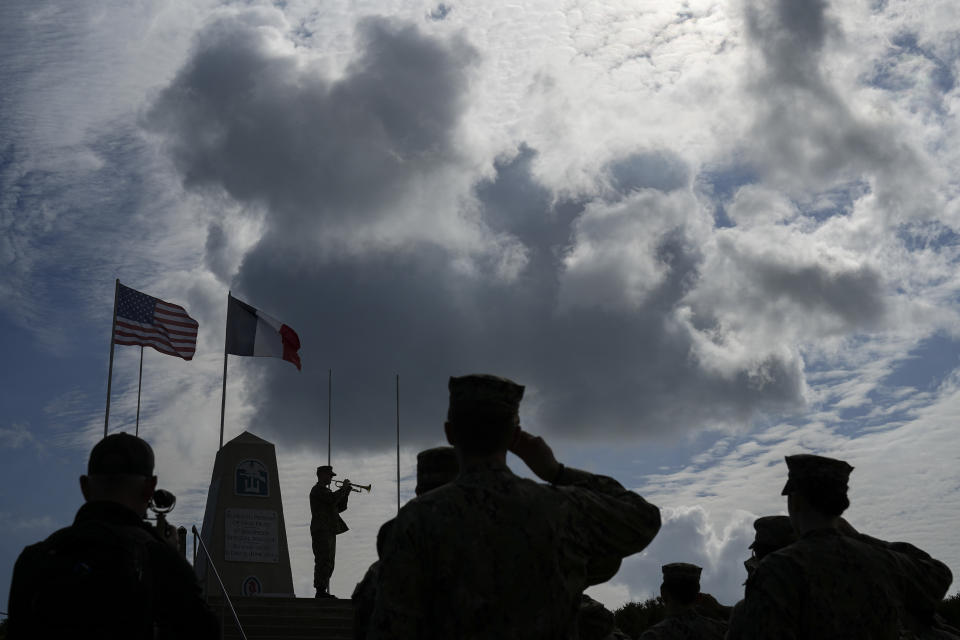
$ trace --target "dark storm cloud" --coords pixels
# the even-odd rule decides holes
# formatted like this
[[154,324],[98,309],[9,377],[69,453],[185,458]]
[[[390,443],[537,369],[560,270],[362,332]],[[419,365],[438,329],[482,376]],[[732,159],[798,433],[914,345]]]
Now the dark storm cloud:
[[205,262],[208,269],[216,276],[220,279],[225,281],[229,280],[232,275],[229,268],[224,254],[228,246],[228,240],[223,228],[219,223],[213,223],[208,226],[205,248]]
[[848,330],[868,329],[876,325],[885,313],[884,294],[880,273],[865,266],[833,273],[819,265],[794,266],[768,264],[755,270],[757,280],[770,299],[789,298],[808,313],[830,313],[842,319]]
[[[329,83],[292,59],[269,52],[255,28],[245,20],[222,22],[205,29],[191,59],[150,111],[148,125],[165,135],[172,156],[191,187],[225,191],[243,204],[265,204],[264,233],[244,257],[230,284],[233,293],[297,329],[301,338],[302,373],[282,363],[244,362],[249,397],[257,399],[251,425],[267,437],[289,444],[324,443],[327,371],[333,369],[334,448],[381,449],[392,446],[395,427],[394,375],[400,373],[401,434],[406,443],[423,447],[442,437],[449,376],[478,371],[510,376],[529,387],[523,416],[538,429],[578,437],[615,438],[630,434],[701,428],[707,422],[747,423],[758,411],[797,404],[803,377],[796,363],[770,358],[755,372],[720,379],[702,371],[690,355],[692,336],[670,318],[697,279],[702,256],[680,219],[667,230],[650,230],[653,257],[667,275],[647,292],[643,305],[558,304],[565,259],[577,239],[574,230],[590,201],[560,201],[532,176],[536,151],[524,146],[495,163],[493,179],[473,179],[473,190],[462,195],[472,213],[453,212],[492,243],[468,256],[427,231],[403,243],[338,253],[317,251],[313,229],[318,220],[349,227],[351,220],[381,217],[397,195],[457,162],[454,134],[464,111],[473,50],[461,40],[435,40],[408,26],[370,19],[360,22],[357,59],[336,82]],[[667,194],[690,182],[686,165],[667,151],[629,155],[607,169],[625,217],[644,221],[646,204],[628,204],[638,191]],[[222,272],[230,220],[209,227],[207,245],[209,265]],[[503,240],[523,251],[523,268],[507,278],[494,268]],[[613,205],[598,195],[591,201],[600,208]]]
[[[266,309],[289,309],[282,318],[301,332],[304,372],[258,369],[250,393],[270,400],[259,403],[253,423],[277,430],[276,439],[322,443],[327,368],[334,369],[334,421],[337,447],[380,449],[389,447],[394,437],[394,373],[400,373],[402,438],[409,445],[426,446],[442,437],[447,377],[475,371],[495,372],[529,385],[523,415],[528,427],[576,438],[608,439],[695,429],[709,421],[747,424],[757,411],[795,406],[801,394],[802,374],[796,363],[770,358],[755,371],[723,379],[702,372],[690,357],[691,336],[668,319],[697,276],[700,255],[681,229],[665,235],[656,246],[657,259],[670,266],[668,277],[649,296],[643,308],[602,309],[581,306],[558,312],[556,300],[560,266],[555,258],[570,240],[570,214],[582,208],[559,202],[554,210],[536,210],[535,204],[551,207],[542,189],[532,180],[527,162],[532,151],[499,166],[497,180],[478,186],[486,210],[505,201],[516,207],[513,230],[527,239],[536,257],[515,281],[509,282],[451,270],[451,255],[442,247],[426,243],[403,250],[328,261],[315,267],[277,258],[277,245],[267,236],[247,257],[236,280],[243,293]],[[523,212],[541,222],[522,221]]]
[[214,23],[199,34],[193,56],[147,114],[147,127],[165,134],[169,150],[188,186],[222,188],[238,201],[265,205],[271,210],[271,225],[298,224],[339,216],[375,217],[411,176],[441,165],[454,155],[450,135],[463,107],[468,76],[465,72],[476,52],[461,39],[442,42],[422,36],[413,26],[395,24],[381,18],[362,19],[357,28],[360,55],[346,70],[344,80],[329,82],[292,55],[273,53],[260,25],[240,17]]
[[732,304],[743,317],[761,319],[772,324],[795,329],[805,328],[818,335],[876,330],[883,325],[889,311],[887,285],[881,272],[868,265],[840,264],[834,259],[791,254],[785,251],[775,251],[770,247],[784,240],[773,235],[766,244],[752,244],[738,241],[736,235],[723,235],[719,240],[710,275],[715,281],[715,289],[702,288],[693,296],[694,324],[699,330],[716,331],[720,325],[715,316],[716,311]]
[[763,380],[746,372],[727,381],[703,374],[689,357],[690,336],[672,328],[665,317],[679,300],[696,261],[678,238],[666,238],[657,251],[675,266],[674,275],[652,294],[650,304],[638,311],[585,308],[558,312],[549,294],[551,283],[536,281],[532,273],[512,284],[457,274],[450,269],[450,256],[440,247],[424,245],[403,252],[383,253],[360,260],[328,262],[315,270],[279,261],[269,240],[248,255],[236,282],[245,296],[281,318],[301,333],[303,372],[250,367],[258,376],[247,391],[262,399],[252,423],[276,431],[278,440],[322,442],[327,368],[334,370],[334,418],[337,447],[389,448],[394,436],[394,373],[401,374],[402,434],[406,443],[423,447],[441,437],[446,408],[448,375],[490,371],[516,379],[530,388],[523,415],[534,428],[575,437],[602,439],[694,429],[709,421],[748,422],[757,410],[788,406],[799,398],[802,374],[793,364],[772,359],[763,365]]
[[791,190],[815,191],[860,178],[864,174],[876,176],[875,185],[881,200],[890,203],[891,210],[903,206],[902,194],[908,186],[922,180],[923,165],[912,148],[888,125],[866,121],[852,112],[844,95],[839,92],[823,72],[821,64],[832,42],[842,39],[842,33],[825,0],[758,0],[748,2],[745,10],[748,41],[759,55],[758,65],[748,83],[758,109],[758,117],[750,138],[752,164],[767,177]]
[[772,71],[782,83],[808,84],[817,82],[816,74],[817,58],[824,45],[827,36],[828,22],[825,15],[827,4],[824,0],[767,0],[748,4],[746,13],[748,34],[759,47]]

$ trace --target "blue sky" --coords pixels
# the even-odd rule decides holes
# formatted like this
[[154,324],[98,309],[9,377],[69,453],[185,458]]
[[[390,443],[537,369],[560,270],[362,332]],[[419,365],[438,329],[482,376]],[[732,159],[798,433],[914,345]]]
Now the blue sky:
[[[73,518],[88,450],[102,434],[113,280],[185,307],[201,323],[197,353],[192,363],[146,351],[140,429],[156,450],[160,482],[179,496],[174,521],[200,524],[218,438],[226,291],[296,328],[302,341],[303,372],[280,360],[230,359],[226,438],[248,430],[277,444],[296,591],[309,595],[311,578],[307,499],[315,465],[326,462],[327,371],[333,369],[333,464],[340,474],[375,488],[351,501],[332,591],[346,597],[374,557],[376,528],[395,511],[395,374],[401,385],[401,494],[412,496],[416,451],[440,443],[448,377],[479,370],[509,376],[528,386],[520,417],[527,429],[547,437],[563,462],[614,476],[664,508],[664,533],[592,594],[611,606],[653,595],[663,562],[692,561],[704,565],[704,587],[728,605],[739,597],[754,517],[782,512],[783,455],[811,451],[853,463],[850,522],[874,536],[911,541],[957,569],[960,450],[952,434],[959,412],[957,91],[960,9],[950,0],[857,3],[781,0],[484,3],[478,6],[410,1],[166,2],[144,4],[7,1],[0,11],[0,340],[7,357],[0,383],[0,521],[8,532],[0,546],[0,601],[17,552]],[[110,429],[133,431],[139,349],[116,350]]]

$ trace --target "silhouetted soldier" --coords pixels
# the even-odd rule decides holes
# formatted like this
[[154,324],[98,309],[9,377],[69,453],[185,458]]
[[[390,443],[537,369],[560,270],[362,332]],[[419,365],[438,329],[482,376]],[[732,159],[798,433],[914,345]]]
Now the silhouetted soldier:
[[219,638],[219,624],[204,602],[194,572],[176,548],[176,530],[165,539],[143,519],[157,484],[152,450],[144,440],[125,433],[108,435],[93,448],[89,457],[87,474],[79,478],[84,501],[71,526],[61,529],[42,542],[26,547],[16,562],[11,583],[9,605],[9,638],[14,640],[42,638],[89,639]]
[[908,543],[889,543],[859,534],[839,516],[850,505],[847,496],[848,479],[853,467],[843,461],[807,454],[786,457],[789,475],[781,495],[786,495],[791,522],[799,538],[797,542],[767,555],[748,579],[743,606],[735,611],[729,638],[844,639],[896,639],[922,622],[929,623],[936,607],[949,587],[952,577],[946,566]]
[[748,548],[752,550],[752,556],[744,564],[749,578],[762,559],[771,553],[796,542],[797,537],[790,520],[789,516],[776,515],[757,518],[754,522],[755,534],[755,539]]
[[[744,562],[748,578],[752,575],[763,558],[771,553],[796,542],[797,538],[790,520],[789,516],[776,515],[760,517],[754,521],[755,539],[749,546],[752,551],[751,557]],[[730,618],[732,625],[738,624],[744,619],[739,615],[745,601],[741,600],[734,605]],[[731,626],[728,632],[731,637],[736,637],[740,634],[740,630]]]
[[578,640],[630,640],[629,636],[625,634],[616,627],[614,614],[600,603],[589,596],[582,594],[578,617]]
[[[454,447],[444,446],[421,451],[417,456],[417,483],[415,489],[416,497],[454,480],[459,473],[459,465]],[[354,604],[354,639],[359,640],[365,639],[376,599],[376,585],[379,569],[379,560],[371,564],[363,578],[357,585],[352,596]],[[378,557],[382,550],[382,544],[389,531],[391,520],[378,532],[377,541]]]
[[647,630],[640,636],[641,640],[684,640],[688,639],[709,640],[723,640],[726,632],[726,623],[701,614],[696,607],[700,593],[700,583],[701,567],[687,563],[671,563],[662,566],[663,580],[660,590],[665,609],[665,619]]
[[[455,481],[408,502],[390,526],[382,548],[377,600],[368,638],[402,638],[424,640],[435,638],[562,638],[574,633],[581,595],[587,585],[591,562],[604,558],[616,560],[644,549],[660,529],[660,511],[610,478],[565,467],[557,461],[547,443],[519,429],[518,409],[524,388],[506,379],[483,374],[449,379],[450,402],[445,432],[458,454],[461,472]],[[505,464],[508,448],[518,455],[537,476],[552,483],[552,487],[515,476]]]
[[329,486],[335,474],[331,466],[325,465],[317,467],[317,482],[311,490],[309,497],[311,512],[310,530],[315,561],[314,576],[315,597],[333,597],[329,591],[329,582],[335,566],[336,536],[348,531],[348,527],[339,514],[347,509],[348,500],[351,490],[351,483],[346,479],[338,490],[330,491]]

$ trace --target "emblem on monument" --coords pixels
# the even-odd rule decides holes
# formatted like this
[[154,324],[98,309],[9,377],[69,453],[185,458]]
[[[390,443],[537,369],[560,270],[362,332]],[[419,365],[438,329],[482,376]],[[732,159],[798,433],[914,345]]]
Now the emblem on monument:
[[244,496],[263,497],[269,497],[269,476],[267,468],[263,463],[258,460],[252,459],[241,461],[236,467],[235,484],[235,494]]
[[261,581],[255,576],[248,576],[242,581],[241,592],[243,596],[253,596],[260,595],[263,591]]

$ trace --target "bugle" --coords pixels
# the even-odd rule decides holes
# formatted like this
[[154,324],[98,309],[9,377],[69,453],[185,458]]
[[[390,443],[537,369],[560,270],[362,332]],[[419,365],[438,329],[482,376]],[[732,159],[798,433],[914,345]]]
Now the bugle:
[[[350,483],[350,487],[351,491],[355,492],[360,493],[365,490],[369,493],[372,487],[372,483],[367,485],[362,485]],[[348,478],[347,480],[334,480],[333,483],[339,488],[343,486],[347,482],[349,482]]]

